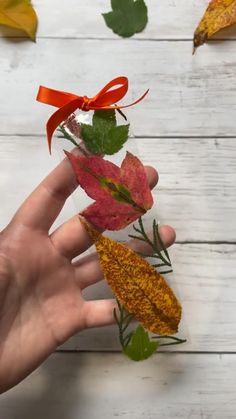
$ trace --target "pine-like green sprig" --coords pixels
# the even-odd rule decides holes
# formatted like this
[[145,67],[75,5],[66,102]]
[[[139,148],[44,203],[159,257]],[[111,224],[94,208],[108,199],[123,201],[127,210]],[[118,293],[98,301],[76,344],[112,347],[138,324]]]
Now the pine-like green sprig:
[[152,264],[154,268],[162,268],[166,267],[168,270],[161,271],[160,274],[165,274],[169,273],[173,271],[171,261],[167,250],[164,245],[159,233],[158,225],[155,219],[153,220],[152,233],[152,241],[149,237],[144,228],[142,218],[138,219],[139,228],[134,225],[133,224],[133,228],[138,235],[129,234],[129,237],[140,241],[146,242],[152,249],[149,255],[141,252],[138,253],[144,257],[157,259],[158,263]]

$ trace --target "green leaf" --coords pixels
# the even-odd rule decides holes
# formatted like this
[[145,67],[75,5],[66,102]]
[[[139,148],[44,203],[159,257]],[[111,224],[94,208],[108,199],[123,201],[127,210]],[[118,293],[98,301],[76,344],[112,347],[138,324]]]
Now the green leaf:
[[144,0],[111,0],[111,6],[113,11],[108,13],[104,13],[103,16],[107,26],[115,33],[123,37],[130,37],[136,33],[143,31],[146,26],[148,20],[147,11],[147,7]]
[[116,121],[115,110],[96,110],[93,116],[92,125],[81,124],[81,135],[86,146],[89,151],[94,154],[105,154],[110,155],[114,154],[119,151],[127,140],[128,139],[129,125],[121,125],[117,126]]
[[144,360],[148,358],[155,352],[159,345],[158,341],[155,342],[151,340],[150,339],[148,334],[140,324],[133,333],[130,342],[124,349],[124,353],[131,359],[135,361],[137,361]]

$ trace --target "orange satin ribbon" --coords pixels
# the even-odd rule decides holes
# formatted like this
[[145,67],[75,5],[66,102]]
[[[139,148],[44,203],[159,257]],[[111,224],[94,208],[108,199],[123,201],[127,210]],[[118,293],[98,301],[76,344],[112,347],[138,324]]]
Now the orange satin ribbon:
[[134,105],[141,101],[145,97],[148,92],[148,90],[138,99],[134,102],[130,104],[121,106],[113,105],[124,97],[128,90],[128,77],[121,76],[112,80],[107,84],[93,97],[89,98],[86,96],[79,96],[71,93],[55,90],[42,86],[39,87],[39,89],[36,100],[59,108],[49,119],[46,126],[49,149],[51,154],[51,143],[53,134],[57,127],[71,115],[78,108],[84,111],[103,109],[119,109],[129,107]]

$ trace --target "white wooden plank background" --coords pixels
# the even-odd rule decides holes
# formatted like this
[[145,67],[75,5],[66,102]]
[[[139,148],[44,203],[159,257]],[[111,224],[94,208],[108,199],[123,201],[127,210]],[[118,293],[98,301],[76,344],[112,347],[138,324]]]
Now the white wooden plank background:
[[55,88],[92,96],[111,79],[125,73],[130,79],[130,91],[125,100],[126,103],[137,98],[149,87],[151,91],[142,104],[128,110],[132,123],[134,134],[141,136],[183,136],[187,137],[212,136],[235,136],[234,111],[236,83],[235,73],[236,57],[236,43],[227,41],[218,45],[209,45],[199,51],[198,55],[193,57],[191,51],[191,42],[175,41],[162,41],[109,40],[65,39],[39,39],[37,45],[27,42],[19,43],[2,40],[0,59],[0,65],[3,76],[0,80],[1,97],[9,99],[1,106],[0,119],[0,134],[33,134],[44,133],[44,123],[54,108],[37,103],[35,98],[39,83]]
[[[184,315],[181,333],[186,333],[188,340],[186,344],[180,346],[172,347],[171,350],[178,351],[236,352],[236,340],[235,331],[236,315],[235,311],[236,297],[235,285],[236,253],[235,245],[191,244],[176,244],[170,252],[175,269],[175,275],[178,287],[177,288],[183,305]],[[119,346],[115,326],[104,328],[102,332],[98,329],[85,331],[74,337],[64,345],[64,349],[81,350],[81,349],[116,350]],[[85,293],[86,298],[104,298],[107,294],[107,288],[105,284],[100,284]]]
[[[160,178],[158,185],[154,190],[158,211],[159,218],[163,221],[174,225],[177,231],[177,241],[182,243],[188,241],[214,242],[219,241],[234,243],[236,236],[236,225],[234,218],[236,204],[235,183],[236,151],[236,138],[224,139],[220,138],[204,139],[200,138],[192,139],[171,138],[159,139],[138,138],[135,142],[140,156],[146,164],[152,165],[158,169]],[[0,206],[0,228],[3,228],[13,214],[15,209],[30,192],[59,161],[59,157],[54,148],[54,153],[49,156],[45,137],[0,136],[0,166],[1,170],[0,187],[3,194],[9,197],[4,206]],[[63,222],[74,214],[75,206],[68,204],[58,222]],[[13,177],[12,173],[19,173],[20,170],[21,176]],[[37,168],[33,163],[37,155]]]
[[[173,350],[182,353],[160,354],[144,363],[132,363],[119,354],[78,353],[64,352],[55,354],[39,369],[20,385],[0,398],[0,416],[6,419],[26,419],[47,417],[61,419],[84,419],[120,417],[153,419],[158,418],[235,418],[235,344],[236,340],[235,289],[236,247],[235,128],[236,80],[235,76],[236,30],[230,29],[217,35],[217,39],[228,38],[224,42],[214,41],[203,47],[192,57],[192,34],[207,5],[208,0],[147,0],[149,11],[149,23],[145,31],[128,40],[120,39],[106,27],[100,14],[109,10],[109,2],[104,0],[68,1],[60,5],[55,1],[34,0],[40,21],[37,44],[10,38],[20,34],[4,29],[0,33],[9,37],[0,39],[0,192],[6,199],[0,206],[0,229],[4,226],[20,202],[57,162],[57,154],[49,158],[43,136],[45,122],[53,109],[36,103],[34,99],[39,84],[93,96],[110,78],[125,73],[130,79],[130,89],[126,101],[132,100],[150,87],[150,93],[143,103],[128,112],[137,141],[139,153],[145,163],[155,165],[160,171],[159,187],[154,191],[160,220],[175,225],[177,232],[177,243],[171,251],[176,279],[184,309],[184,326],[187,330],[188,343]],[[114,350],[118,349],[114,327],[101,330],[91,330],[74,337],[63,346],[63,351],[83,349]],[[62,222],[74,213],[74,204],[69,201],[57,223]],[[103,284],[87,292],[88,297],[102,296],[108,292]],[[35,155],[39,164],[35,168]]]
[[141,363],[134,363],[130,364],[128,360],[121,358],[119,354],[98,354],[94,356],[87,354],[55,354],[37,371],[18,387],[1,397],[1,413],[3,419],[42,419],[43,417],[53,419],[109,419],[113,418],[136,419],[176,418],[185,419],[235,419],[236,404],[235,391],[236,355],[228,355],[170,354],[164,355],[160,354],[151,359]]
[[[88,0],[79,2],[76,0],[68,0],[62,3],[59,9],[57,0],[51,0],[47,3],[43,0],[34,0],[34,4],[39,17],[39,24],[38,37],[53,37],[74,38],[117,39],[117,36],[104,25],[104,21],[101,14],[111,10],[109,1],[105,0]],[[134,36],[135,39],[166,39],[170,40],[177,39],[192,39],[193,32],[201,18],[208,3],[208,0],[158,0],[145,0],[148,7],[149,21],[147,26],[144,31]],[[233,39],[236,35],[236,31],[232,28],[230,28],[216,36],[215,39],[229,38]],[[5,29],[1,32],[10,36],[14,35],[22,36],[22,34]]]

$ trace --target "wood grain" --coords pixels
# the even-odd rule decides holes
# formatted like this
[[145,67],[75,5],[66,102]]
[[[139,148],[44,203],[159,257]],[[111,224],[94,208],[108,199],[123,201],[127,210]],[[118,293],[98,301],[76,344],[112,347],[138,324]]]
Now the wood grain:
[[236,160],[235,139],[229,139],[215,138],[211,139],[197,138],[146,139],[142,138],[136,140],[140,157],[144,163],[152,165],[158,169],[160,176],[158,186],[155,190],[155,195],[159,217],[162,222],[169,222],[176,228],[178,241],[196,241],[211,242],[222,241],[235,243],[236,237],[236,225],[234,221],[236,206],[236,190],[235,186],[236,178],[235,170]]
[[[180,336],[188,338],[186,344],[170,347],[175,351],[219,351],[236,352],[236,333],[235,328],[236,316],[234,307],[236,302],[235,283],[236,255],[236,245],[228,245],[188,244],[175,244],[171,250],[171,256],[174,268],[174,283],[172,283],[183,305],[183,318],[180,329]],[[118,342],[116,325],[100,329],[93,329],[85,331],[74,337],[61,348],[65,350],[119,350],[120,346]],[[84,294],[86,299],[104,298],[111,295],[105,283],[100,283],[86,290]]]
[[[44,134],[46,121],[54,109],[35,102],[36,91],[40,84],[81,94],[94,95],[108,80],[122,73],[130,78],[130,88],[125,103],[134,100],[148,87],[151,91],[145,101],[128,111],[140,156],[145,163],[157,166],[160,174],[159,186],[154,191],[160,221],[175,225],[177,232],[177,244],[170,250],[175,271],[174,284],[185,310],[180,333],[189,340],[185,345],[172,348],[183,353],[162,353],[143,363],[132,363],[120,354],[110,353],[72,353],[67,351],[118,350],[116,326],[85,331],[72,338],[55,354],[19,386],[1,397],[0,416],[5,419],[38,419],[49,417],[53,419],[90,419],[120,417],[131,419],[177,418],[188,419],[235,419],[236,296],[235,283],[236,259],[236,230],[235,215],[236,201],[235,146],[236,36],[235,27],[218,34],[217,39],[225,38],[229,41],[215,41],[203,46],[192,58],[192,34],[207,5],[209,0],[146,0],[149,11],[149,22],[145,31],[128,40],[121,39],[105,26],[101,13],[110,10],[109,2],[102,0],[68,0],[64,2],[35,0],[34,5],[40,18],[37,44],[18,38],[21,34],[1,27],[0,34],[1,51],[0,58],[0,190],[1,194],[0,217],[0,229],[4,227],[24,198],[61,158],[54,149],[53,157],[48,156]],[[84,205],[82,195],[76,194],[66,204],[55,226],[59,225],[78,210],[78,201]],[[85,291],[85,298],[93,299],[111,295],[105,283],[101,283]]]
[[[149,87],[151,91],[142,103],[128,110],[134,134],[141,136],[186,136],[205,136],[226,137],[235,135],[235,112],[234,108],[236,83],[235,73],[236,57],[236,43],[232,42],[206,46],[196,58],[191,55],[191,42],[159,42],[149,41],[138,43],[134,40],[103,41],[95,40],[61,39],[40,39],[36,45],[28,42],[21,44],[2,40],[0,62],[1,73],[0,84],[1,97],[4,98],[0,108],[0,134],[42,134],[47,119],[53,110],[51,107],[37,103],[35,99],[38,87],[41,84],[59,89],[92,96],[109,80],[120,74],[126,74],[130,79],[130,91],[123,103],[127,103],[137,98]],[[106,67],[100,65],[101,61]]]
[[[142,160],[148,165],[152,165],[158,169],[160,177],[158,186],[154,190],[158,218],[164,223],[169,223],[176,228],[178,242],[192,241],[215,242],[235,242],[236,234],[236,224],[234,220],[236,205],[236,190],[235,186],[236,178],[235,170],[236,162],[236,139],[183,139],[179,138],[163,139],[156,139],[140,138],[135,140],[136,147]],[[57,149],[53,148],[53,155],[49,157],[45,137],[2,137],[0,139],[0,188],[2,196],[7,196],[7,200],[0,207],[0,228],[3,228],[22,201],[40,181],[60,160]],[[78,211],[78,207],[70,199],[57,222],[57,226]],[[76,193],[76,202],[80,202],[80,209],[87,204],[82,194]],[[59,141],[55,138],[55,147]],[[36,158],[37,165],[33,164]]]
[[[107,28],[101,14],[111,10],[110,3],[106,0],[71,0],[61,3],[59,8],[57,0],[51,0],[46,3],[42,0],[35,0],[34,5],[39,17],[39,23],[38,38],[52,37],[75,38],[83,38],[118,39],[117,35]],[[153,39],[192,39],[193,33],[207,6],[209,0],[158,0],[146,0],[148,10],[149,22],[144,32],[135,35],[134,39],[140,40]],[[235,39],[236,35],[236,30],[233,28],[217,35],[217,38],[228,38]],[[19,33],[11,30],[1,29],[0,36],[23,36]]]
[[[179,242],[201,241],[202,243],[189,243],[175,245],[172,251],[177,285],[185,312],[182,332],[187,334],[188,342],[181,350],[220,350],[235,351],[236,338],[234,325],[236,321],[235,312],[234,274],[236,267],[236,247],[233,243],[235,232],[234,214],[235,210],[235,139],[200,139],[196,141],[177,139],[147,139],[143,138],[136,141],[141,158],[148,163],[158,167],[160,172],[159,188],[156,189],[155,196],[159,217],[163,222],[172,224],[177,227],[177,237]],[[0,172],[0,188],[2,196],[8,197],[0,208],[1,228],[5,225],[15,209],[37,184],[60,159],[55,148],[53,157],[48,156],[45,137],[1,137]],[[87,331],[72,339],[64,345],[64,349],[95,349],[110,350],[119,349],[116,327],[109,327],[104,329]],[[103,283],[86,292],[85,297],[90,299],[107,297],[110,293]],[[69,200],[55,226],[59,225],[78,211],[73,200]],[[232,241],[232,244],[209,244],[205,242],[216,240],[223,242]],[[83,193],[74,198],[83,207]]]
[[235,391],[236,355],[226,355],[160,354],[145,362],[135,363],[117,354],[101,354],[55,354],[25,381],[10,392],[1,396],[0,414],[3,419],[42,419],[43,417],[53,419],[95,419],[99,418],[108,419],[114,418],[135,419],[173,418],[188,419],[234,419],[236,406]]

